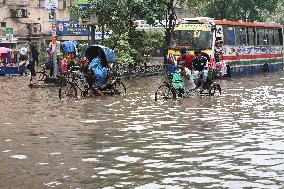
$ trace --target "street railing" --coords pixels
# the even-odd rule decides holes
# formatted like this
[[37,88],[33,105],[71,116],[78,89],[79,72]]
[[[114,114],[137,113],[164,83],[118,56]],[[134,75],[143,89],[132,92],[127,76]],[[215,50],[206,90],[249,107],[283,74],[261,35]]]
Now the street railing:
[[150,66],[135,66],[127,67],[117,66],[116,71],[118,74],[125,78],[139,77],[143,77],[157,75],[165,73],[165,65],[154,65]]

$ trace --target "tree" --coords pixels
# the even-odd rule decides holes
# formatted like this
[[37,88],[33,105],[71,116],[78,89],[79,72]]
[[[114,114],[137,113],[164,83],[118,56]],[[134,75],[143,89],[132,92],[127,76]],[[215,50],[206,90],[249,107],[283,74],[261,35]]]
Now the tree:
[[212,17],[216,19],[225,19],[239,21],[237,20],[250,21],[264,21],[265,19],[263,15],[263,12],[273,13],[276,9],[279,4],[276,2],[279,0],[211,0],[205,1],[187,0],[186,7],[194,7],[199,15],[205,16]]
[[263,17],[264,17],[266,21],[270,21],[274,22],[279,23],[283,26],[284,26],[284,1],[282,0],[278,0],[277,6],[276,10],[272,13],[271,13],[268,11],[267,11],[263,13]]
[[[86,15],[95,14],[98,20],[99,27],[107,31],[112,31],[112,43],[108,40],[105,42],[113,48],[120,52],[130,53],[130,55],[135,61],[140,59],[136,57],[141,57],[150,48],[148,44],[156,47],[158,45],[153,45],[154,42],[162,46],[163,42],[155,40],[150,42],[141,43],[141,41],[146,40],[151,40],[145,32],[137,30],[135,25],[133,21],[142,19],[147,21],[150,24],[154,24],[155,20],[166,20],[164,44],[164,49],[168,49],[169,44],[172,30],[173,32],[174,25],[176,18],[174,10],[175,6],[182,1],[166,0],[158,0],[154,1],[150,0],[115,0],[117,1],[109,0],[89,0],[91,5],[87,8],[73,7],[69,8],[71,12],[86,16]],[[154,35],[159,39],[162,39],[156,35],[163,35],[158,33]],[[120,48],[125,48],[127,46],[128,51],[123,50]],[[135,50],[129,52],[129,48],[133,48]],[[136,44],[143,44],[144,48],[138,45]],[[125,40],[127,42],[120,43]],[[134,62],[132,61],[126,61],[129,62]],[[166,61],[166,55],[165,58]]]

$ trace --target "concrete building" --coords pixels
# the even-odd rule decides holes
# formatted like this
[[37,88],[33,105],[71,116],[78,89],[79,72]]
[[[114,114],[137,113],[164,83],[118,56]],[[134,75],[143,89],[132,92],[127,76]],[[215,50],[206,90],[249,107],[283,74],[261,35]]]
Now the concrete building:
[[[0,46],[3,46],[13,48],[21,46],[29,41],[38,43],[42,42],[46,40],[51,40],[51,33],[50,29],[53,20],[49,16],[50,10],[45,9],[45,0],[0,0],[0,19],[1,23],[0,34]],[[57,20],[69,20],[70,18],[68,13],[67,8],[71,4],[75,4],[76,0],[58,0],[58,9],[56,9],[56,16]]]

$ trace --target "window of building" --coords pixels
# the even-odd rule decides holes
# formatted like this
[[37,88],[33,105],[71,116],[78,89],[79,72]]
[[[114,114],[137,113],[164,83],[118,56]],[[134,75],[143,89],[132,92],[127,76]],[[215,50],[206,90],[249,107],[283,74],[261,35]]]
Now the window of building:
[[38,3],[39,7],[43,8],[44,6],[45,8],[45,1],[43,0],[39,0],[39,5]]
[[33,27],[33,33],[36,33],[34,34],[38,33],[38,29],[35,25],[35,27]]
[[63,9],[66,9],[67,7],[67,1],[65,0],[63,0]]
[[1,22],[1,27],[6,27],[6,22]]

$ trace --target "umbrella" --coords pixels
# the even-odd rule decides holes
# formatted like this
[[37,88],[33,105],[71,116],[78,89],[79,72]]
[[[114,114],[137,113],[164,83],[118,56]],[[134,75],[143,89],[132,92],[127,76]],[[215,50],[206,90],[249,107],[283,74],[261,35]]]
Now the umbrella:
[[8,48],[4,47],[0,47],[0,53],[3,54],[1,53],[5,54],[9,52],[11,50]]

